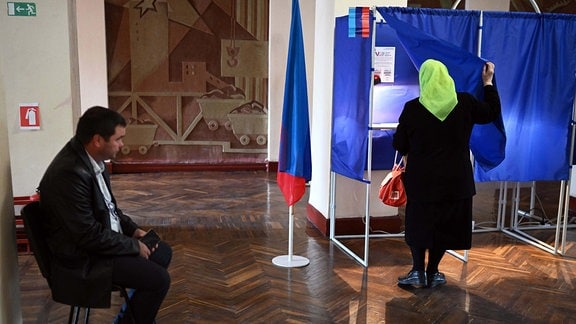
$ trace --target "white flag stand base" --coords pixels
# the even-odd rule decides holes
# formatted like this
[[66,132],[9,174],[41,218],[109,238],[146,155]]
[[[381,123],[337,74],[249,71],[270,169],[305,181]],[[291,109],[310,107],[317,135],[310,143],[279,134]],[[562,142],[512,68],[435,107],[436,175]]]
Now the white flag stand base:
[[301,256],[287,255],[283,255],[281,256],[274,257],[272,261],[274,265],[282,267],[303,267],[308,265],[310,260],[306,258]]
[[301,267],[309,265],[309,259],[305,258],[305,257],[293,255],[293,223],[294,219],[293,210],[293,206],[289,206],[289,234],[288,255],[283,255],[274,257],[272,261],[274,265],[284,267]]

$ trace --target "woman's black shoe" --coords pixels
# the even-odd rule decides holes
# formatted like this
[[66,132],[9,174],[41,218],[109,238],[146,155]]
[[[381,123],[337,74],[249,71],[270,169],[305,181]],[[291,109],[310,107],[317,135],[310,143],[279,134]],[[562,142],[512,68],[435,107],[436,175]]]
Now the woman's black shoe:
[[444,274],[440,272],[437,272],[433,274],[427,274],[427,277],[428,287],[431,288],[441,285],[446,284],[446,280]]
[[406,276],[400,277],[398,279],[398,285],[405,286],[406,286],[410,285],[418,288],[427,286],[426,276],[426,272],[422,271],[411,270]]

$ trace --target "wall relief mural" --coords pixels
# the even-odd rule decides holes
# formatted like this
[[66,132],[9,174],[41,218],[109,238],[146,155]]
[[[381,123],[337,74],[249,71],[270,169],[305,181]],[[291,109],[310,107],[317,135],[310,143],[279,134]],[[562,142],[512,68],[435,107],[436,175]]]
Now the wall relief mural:
[[261,163],[266,159],[268,135],[267,109],[268,74],[268,18],[269,8],[267,0],[106,0],[106,19],[109,101],[110,108],[119,111],[129,122],[124,148],[117,158],[118,162],[134,162],[164,164],[228,164]]

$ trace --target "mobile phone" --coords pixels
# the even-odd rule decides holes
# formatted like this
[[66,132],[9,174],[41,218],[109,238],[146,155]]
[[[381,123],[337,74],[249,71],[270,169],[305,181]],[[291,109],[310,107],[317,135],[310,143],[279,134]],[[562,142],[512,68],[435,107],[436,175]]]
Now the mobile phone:
[[160,240],[160,239],[159,235],[152,229],[151,229],[139,240],[142,242],[150,249],[154,249]]

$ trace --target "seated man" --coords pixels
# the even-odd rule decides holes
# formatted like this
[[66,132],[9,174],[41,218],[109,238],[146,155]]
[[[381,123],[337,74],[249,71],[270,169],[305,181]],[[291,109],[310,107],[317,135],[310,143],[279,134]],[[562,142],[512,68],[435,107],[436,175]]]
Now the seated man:
[[51,289],[54,300],[62,303],[93,307],[109,307],[113,284],[135,289],[130,303],[135,319],[126,318],[131,314],[124,314],[122,322],[153,323],[170,285],[170,277],[167,269],[172,257],[172,248],[162,241],[149,248],[140,240],[146,233],[118,208],[110,186],[109,176],[104,165],[105,160],[113,159],[123,146],[122,140],[126,132],[126,122],[118,112],[102,107],[91,107],[79,119],[75,135],[56,156],[47,169],[39,185],[40,203],[46,217],[47,241],[54,257],[51,263]]

